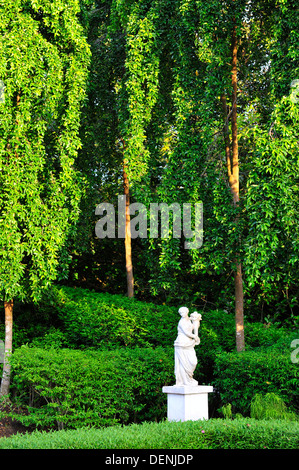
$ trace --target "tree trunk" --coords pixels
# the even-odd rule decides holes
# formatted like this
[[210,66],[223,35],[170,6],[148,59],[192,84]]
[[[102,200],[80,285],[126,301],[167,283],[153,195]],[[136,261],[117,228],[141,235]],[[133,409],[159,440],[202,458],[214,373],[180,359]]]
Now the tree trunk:
[[[236,25],[233,26],[232,41],[232,108],[231,126],[232,132],[232,169],[231,188],[233,196],[233,203],[235,207],[239,205],[239,173],[238,150],[237,116],[237,57],[238,47],[236,33]],[[235,311],[236,333],[236,346],[238,352],[245,349],[244,330],[243,298],[243,289],[242,268],[239,253],[236,253],[235,264],[236,267],[234,275],[235,287]]]
[[13,318],[13,300],[8,301],[4,301],[5,317],[5,349],[3,369],[2,379],[1,383],[0,396],[9,396],[10,378],[10,373],[11,369],[10,362],[10,357],[12,350],[12,340]]
[[[13,300],[8,301],[4,301],[5,321],[5,338],[4,355],[4,359],[2,377],[0,391],[0,397],[8,396],[9,394],[11,369],[10,362],[10,357],[12,350],[13,324]],[[19,89],[16,99],[16,103],[17,109],[20,105],[21,92]],[[17,155],[18,143],[16,146],[15,154]],[[16,125],[18,128],[19,123],[17,118],[16,121]],[[10,145],[8,142],[8,150]],[[16,140],[19,141],[18,137]]]
[[232,188],[232,176],[233,178],[232,171],[231,151],[230,147],[229,128],[229,116],[227,110],[227,102],[225,94],[221,94],[221,101],[223,110],[224,124],[224,137],[225,149],[227,168],[228,177],[230,188]]
[[[234,208],[239,205],[239,173],[238,150],[237,115],[237,55],[238,49],[235,26],[234,25],[232,37],[232,86],[233,90],[232,95],[231,125],[232,135],[232,152],[230,147],[229,130],[228,122],[229,118],[227,111],[226,97],[223,93],[221,98],[224,120],[224,140],[229,184],[232,194]],[[242,267],[239,253],[236,253],[236,256],[234,260],[235,268],[234,274],[235,296],[235,313],[236,335],[236,345],[237,351],[245,350],[244,328],[243,295],[243,288]],[[238,217],[235,221],[238,222]]]
[[236,260],[236,270],[234,275],[235,287],[235,312],[236,334],[236,348],[238,352],[245,350],[244,324],[243,301],[243,287],[242,270],[242,266],[240,261]]
[[123,179],[124,193],[126,197],[125,225],[125,254],[126,264],[127,286],[127,294],[130,298],[134,297],[134,287],[133,268],[132,259],[131,238],[130,215],[129,205],[130,207],[130,202],[129,183],[126,171],[125,163],[123,166]]

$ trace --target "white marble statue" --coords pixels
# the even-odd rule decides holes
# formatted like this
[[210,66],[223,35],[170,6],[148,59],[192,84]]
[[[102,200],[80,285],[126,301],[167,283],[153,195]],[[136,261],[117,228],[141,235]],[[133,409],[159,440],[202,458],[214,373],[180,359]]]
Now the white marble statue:
[[[199,323],[201,319],[201,315],[195,312],[189,317],[188,315],[189,311],[187,307],[180,307],[179,312],[181,318],[178,324],[178,334],[174,343],[175,353],[175,369],[176,385],[178,386],[182,385],[197,386],[198,382],[192,377],[197,363],[197,358],[195,352],[194,346],[199,344],[200,340],[198,334]],[[194,323],[190,322],[192,318]]]

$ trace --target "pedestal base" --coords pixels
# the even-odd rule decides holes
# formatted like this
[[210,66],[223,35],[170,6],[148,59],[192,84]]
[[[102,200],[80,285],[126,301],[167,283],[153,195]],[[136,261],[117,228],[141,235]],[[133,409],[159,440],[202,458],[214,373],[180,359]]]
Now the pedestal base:
[[185,421],[190,420],[194,421],[203,419],[208,420],[208,393],[213,392],[213,386],[163,386],[162,392],[167,394],[167,417],[169,421]]

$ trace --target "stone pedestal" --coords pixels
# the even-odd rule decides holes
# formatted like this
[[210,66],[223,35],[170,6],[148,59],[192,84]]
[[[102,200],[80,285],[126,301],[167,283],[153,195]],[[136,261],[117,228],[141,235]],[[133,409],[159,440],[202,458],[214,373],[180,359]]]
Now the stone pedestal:
[[208,420],[208,393],[213,392],[213,386],[163,386],[162,392],[167,394],[167,417],[169,421],[185,421],[190,420],[194,421],[203,419]]

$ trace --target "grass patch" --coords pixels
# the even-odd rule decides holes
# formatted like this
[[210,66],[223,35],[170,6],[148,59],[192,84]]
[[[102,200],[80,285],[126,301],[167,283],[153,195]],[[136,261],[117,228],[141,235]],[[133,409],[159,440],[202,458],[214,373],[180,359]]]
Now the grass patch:
[[256,420],[249,418],[233,419],[211,419],[207,421],[191,421],[180,423],[164,421],[159,423],[147,422],[139,425],[135,424],[127,426],[115,426],[102,429],[88,428],[47,432],[37,431],[23,435],[18,434],[9,438],[1,438],[0,443],[0,449],[294,449],[298,449],[299,423],[274,420]]

